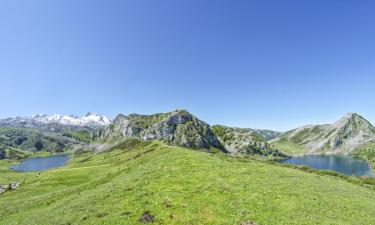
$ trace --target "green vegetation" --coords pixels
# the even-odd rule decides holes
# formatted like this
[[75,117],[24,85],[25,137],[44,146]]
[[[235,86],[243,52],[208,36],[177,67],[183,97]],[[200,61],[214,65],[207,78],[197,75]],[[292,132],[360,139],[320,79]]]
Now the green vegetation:
[[353,152],[351,154],[358,157],[368,161],[374,166],[375,166],[375,142],[369,142],[365,144],[360,146]]
[[76,143],[77,141],[61,136],[63,135],[48,133],[48,134],[36,129],[30,128],[18,128],[0,127],[0,149],[7,150],[6,158],[23,158],[23,155],[28,154],[24,152],[28,152],[46,151],[53,152],[62,152],[70,149],[71,145]]
[[270,130],[257,129],[253,130],[260,136],[267,141],[271,140],[281,135],[283,133],[279,132]]
[[248,135],[251,139],[252,141],[259,142],[266,142],[266,140],[264,138],[253,131],[249,129],[243,128],[233,128],[220,125],[216,125],[212,126],[212,129],[217,136],[222,140],[225,142],[230,141],[235,141],[236,137],[235,133],[240,134]]
[[70,131],[67,131],[63,133],[63,137],[64,136],[78,140],[84,142],[90,142],[92,140],[90,132],[89,132],[85,130],[74,130]]
[[10,147],[2,146],[0,146],[0,159],[6,159],[4,158],[13,159],[21,159],[29,157],[32,154],[29,152],[18,149]]
[[9,170],[8,166],[15,162],[7,160],[0,160],[0,184],[21,181],[21,186],[17,191],[7,192],[0,197],[0,224],[116,224],[139,224],[141,216],[154,218],[154,224],[240,224],[247,221],[253,221],[259,224],[350,224],[362,225],[375,224],[375,192],[371,182],[355,182],[334,173],[316,173],[310,170],[249,159],[242,159],[219,153],[210,153],[169,146],[158,141],[141,142],[136,140],[129,140],[119,144],[108,151],[95,154],[82,152],[76,155],[66,167],[43,172],[17,173]]
[[276,142],[272,142],[271,145],[272,146],[275,148],[279,149],[284,152],[291,155],[302,155],[306,153],[308,151],[303,146],[283,139],[281,139]]
[[158,123],[162,120],[166,118],[170,113],[156,113],[158,114],[149,115],[145,115],[133,114],[129,115],[134,126],[140,129],[146,129],[150,128],[153,124]]
[[223,126],[219,125],[216,125],[212,126],[212,129],[217,136],[224,142],[232,141],[234,138],[234,133],[228,131],[228,127]]
[[220,125],[216,125],[211,127],[215,135],[220,138],[224,145],[227,150],[232,153],[238,154],[260,155],[270,157],[278,158],[282,158],[287,157],[285,154],[274,148],[267,142],[265,138],[258,134],[255,130],[244,128],[236,128],[228,127]]

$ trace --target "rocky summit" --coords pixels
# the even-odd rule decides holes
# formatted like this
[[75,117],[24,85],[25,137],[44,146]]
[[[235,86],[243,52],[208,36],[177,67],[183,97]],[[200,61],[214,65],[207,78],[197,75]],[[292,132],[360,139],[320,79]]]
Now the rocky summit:
[[209,149],[214,148],[226,151],[208,124],[200,120],[185,110],[177,110],[172,112],[147,115],[131,114],[127,116],[121,114],[116,117],[111,124],[99,131],[96,135],[102,140],[117,140],[128,137],[135,137],[144,140],[162,140],[174,145],[197,149],[202,148]]
[[349,113],[334,123],[333,124],[319,125],[308,125],[286,132],[270,142],[282,149],[287,151],[288,148],[300,148],[302,153],[320,153],[324,152],[335,153],[350,153],[358,147],[369,142],[375,140],[375,129],[372,124],[361,116],[355,113]]

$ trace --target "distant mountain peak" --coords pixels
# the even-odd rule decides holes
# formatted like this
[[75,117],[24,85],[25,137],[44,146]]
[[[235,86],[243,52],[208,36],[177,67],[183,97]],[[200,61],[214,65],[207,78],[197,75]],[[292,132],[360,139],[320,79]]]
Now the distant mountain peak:
[[52,115],[42,114],[37,114],[32,116],[28,118],[36,122],[42,123],[44,124],[57,123],[65,125],[78,126],[94,126],[92,127],[101,126],[105,126],[111,123],[111,121],[108,117],[95,113],[89,112],[84,115],[85,116],[80,117],[75,115],[64,115],[56,114]]
[[370,122],[360,115],[356,113],[347,113],[347,114],[337,121],[331,126],[333,126],[337,128],[344,127],[342,126],[347,127],[351,125],[355,127],[352,129],[365,129],[370,130],[369,132],[373,130],[373,126]]
[[301,149],[310,153],[321,152],[341,152],[348,153],[364,143],[375,140],[375,128],[369,121],[357,113],[346,113],[342,118],[331,124],[307,126],[303,126],[285,133],[273,141],[275,143],[279,143],[299,145]]
[[357,119],[355,118],[360,119],[364,119],[362,116],[357,113],[353,112],[350,112],[346,114],[339,120],[344,120]]
[[93,116],[98,116],[99,115],[100,117],[100,114],[93,112],[87,112],[84,116],[84,117]]
[[40,113],[38,114],[32,115],[31,118],[36,118],[48,116],[47,114]]

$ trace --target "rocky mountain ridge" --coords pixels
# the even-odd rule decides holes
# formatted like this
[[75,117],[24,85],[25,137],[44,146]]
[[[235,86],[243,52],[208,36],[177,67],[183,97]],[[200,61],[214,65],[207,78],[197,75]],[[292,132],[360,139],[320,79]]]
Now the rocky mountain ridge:
[[[227,151],[233,154],[240,154],[238,153],[253,155],[260,155],[267,156],[271,155],[277,157],[286,157],[286,155],[276,149],[271,147],[271,145],[266,141],[269,137],[268,135],[262,136],[263,133],[259,134],[259,130],[256,130],[248,128],[236,128],[219,125],[213,125],[212,128],[214,132],[219,138]],[[267,131],[268,133],[274,131]]]
[[270,142],[287,151],[287,149],[284,149],[280,146],[299,146],[302,153],[320,153],[324,152],[335,153],[350,153],[358,147],[368,142],[375,140],[375,128],[371,123],[356,113],[349,113],[337,121],[331,124],[319,125],[306,125],[284,133]]
[[200,120],[185,110],[177,110],[172,112],[147,115],[131,114],[127,116],[121,114],[116,117],[111,124],[98,132],[97,136],[101,140],[105,141],[110,140],[117,140],[129,137],[135,137],[144,140],[162,140],[168,143],[184,147],[196,149],[201,148],[209,149],[214,148],[225,151],[222,145],[207,123]]
[[112,120],[97,114],[89,113],[80,118],[72,116],[49,116],[41,114],[30,117],[19,117],[0,119],[0,148],[8,151],[13,150],[36,151],[42,150],[53,151],[63,151],[74,148],[75,145],[88,146],[94,140],[102,144],[115,143],[127,138],[136,138],[142,140],[161,140],[170,144],[195,149],[216,149],[233,154],[243,154],[284,157],[286,153],[291,153],[291,147],[297,153],[303,154],[328,152],[333,153],[349,153],[361,145],[375,140],[375,129],[372,124],[356,113],[349,113],[339,120],[332,124],[320,125],[308,125],[283,133],[267,130],[244,128],[236,128],[219,125],[211,126],[185,110],[176,110],[171,112],[148,115],[133,114],[127,115],[120,114]]
[[110,125],[100,130],[96,135],[102,141],[120,140],[129,137],[134,137],[143,140],[162,140],[174,145],[196,149],[209,149],[214,148],[219,149],[224,152],[235,154],[245,154],[284,157],[285,155],[270,146],[267,142],[270,138],[277,136],[278,132],[268,130],[232,128],[218,125],[210,126],[185,110],[177,110],[172,112],[147,115],[131,114],[127,116],[121,114],[116,117]]

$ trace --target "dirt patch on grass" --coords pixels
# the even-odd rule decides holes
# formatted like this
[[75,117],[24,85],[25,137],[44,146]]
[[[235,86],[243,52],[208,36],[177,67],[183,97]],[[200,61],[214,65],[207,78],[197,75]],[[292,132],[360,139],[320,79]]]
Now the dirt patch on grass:
[[145,211],[142,215],[140,219],[139,220],[140,222],[145,223],[151,223],[155,221],[155,217],[150,213],[151,212]]
[[257,223],[253,221],[245,221],[240,224],[241,225],[257,225]]
[[101,218],[107,216],[108,214],[109,213],[100,212],[96,214],[97,219],[98,218]]

